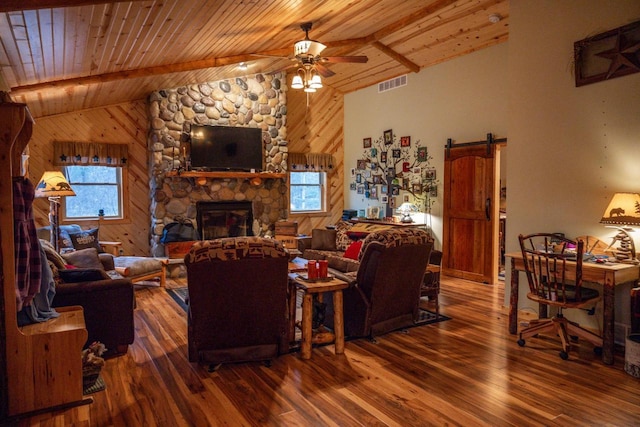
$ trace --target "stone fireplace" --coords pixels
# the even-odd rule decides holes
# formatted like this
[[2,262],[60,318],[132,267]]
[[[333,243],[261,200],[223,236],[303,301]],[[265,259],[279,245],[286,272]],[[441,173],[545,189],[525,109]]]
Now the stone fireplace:
[[[150,243],[152,256],[164,256],[164,247],[159,241],[165,225],[174,221],[175,217],[180,216],[192,219],[196,223],[198,218],[197,205],[203,202],[248,203],[251,207],[251,217],[245,226],[255,236],[273,235],[276,221],[287,218],[288,208],[286,177],[281,173],[286,172],[288,152],[286,139],[286,81],[284,72],[273,75],[261,74],[156,91],[149,95],[150,130],[148,140],[150,164],[151,226],[152,235]],[[185,158],[191,124],[254,127],[262,129],[264,144],[264,173],[253,175],[229,172],[212,174],[185,171]]]

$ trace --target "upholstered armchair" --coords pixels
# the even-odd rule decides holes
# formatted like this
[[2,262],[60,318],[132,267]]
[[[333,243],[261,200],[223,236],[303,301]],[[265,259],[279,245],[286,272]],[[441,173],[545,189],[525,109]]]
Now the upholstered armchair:
[[288,254],[278,240],[258,237],[234,237],[196,242],[185,257],[189,293],[188,310],[188,355],[191,362],[207,363],[213,366],[223,363],[262,360],[268,361],[280,354],[288,352],[288,312],[287,301],[288,279]]
[[[433,240],[424,230],[398,227],[369,234],[365,239],[360,254],[360,263],[355,282],[343,291],[344,301],[344,321],[345,335],[350,337],[375,336],[413,325],[418,316],[421,287],[433,245]],[[327,299],[326,324],[332,328],[333,310],[331,299]]]

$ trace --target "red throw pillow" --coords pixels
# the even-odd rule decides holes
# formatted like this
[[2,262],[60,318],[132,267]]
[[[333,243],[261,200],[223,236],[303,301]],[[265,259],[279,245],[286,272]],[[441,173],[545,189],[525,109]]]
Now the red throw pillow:
[[343,257],[358,260],[358,256],[362,246],[363,242],[361,239],[360,241],[356,241],[350,244],[350,245],[346,250]]

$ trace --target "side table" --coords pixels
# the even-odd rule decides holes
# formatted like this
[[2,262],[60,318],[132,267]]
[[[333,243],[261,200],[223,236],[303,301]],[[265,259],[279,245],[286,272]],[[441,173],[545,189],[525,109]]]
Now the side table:
[[[312,320],[313,294],[321,294],[327,292],[333,292],[334,318],[334,330],[335,354],[344,354],[344,348],[343,299],[342,290],[348,287],[348,283],[336,278],[325,281],[308,281],[303,279],[296,273],[289,273],[290,281],[294,286],[290,295],[290,306],[295,307],[296,289],[303,290],[302,311],[302,331],[301,354],[301,359],[310,359],[313,341]],[[292,320],[292,329],[295,322],[295,317]]]

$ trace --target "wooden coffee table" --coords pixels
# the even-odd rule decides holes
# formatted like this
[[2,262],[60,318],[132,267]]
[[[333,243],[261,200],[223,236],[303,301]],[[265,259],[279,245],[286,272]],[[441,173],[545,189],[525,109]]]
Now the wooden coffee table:
[[334,278],[324,281],[311,281],[305,280],[296,273],[290,273],[289,278],[294,287],[290,293],[290,312],[293,316],[291,326],[292,334],[295,327],[295,315],[296,293],[298,289],[303,291],[302,310],[302,322],[301,359],[311,359],[311,350],[314,339],[312,328],[313,294],[322,294],[326,292],[333,292],[334,320],[334,328],[333,335],[327,332],[323,332],[316,342],[335,342],[335,354],[344,354],[344,348],[343,299],[342,290],[348,287],[348,283],[339,279]]

